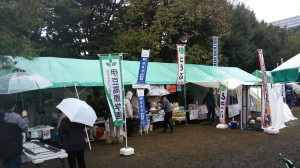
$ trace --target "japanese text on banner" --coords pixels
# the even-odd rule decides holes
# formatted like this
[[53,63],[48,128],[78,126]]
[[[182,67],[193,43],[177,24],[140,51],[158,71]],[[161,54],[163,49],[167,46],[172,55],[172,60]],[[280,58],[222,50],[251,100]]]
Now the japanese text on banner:
[[140,122],[141,126],[146,126],[147,124],[147,118],[146,114],[145,103],[144,91],[143,89],[139,89],[137,90],[138,100],[139,112]]
[[227,101],[227,83],[222,83],[221,81],[220,86],[220,90],[221,88],[220,93],[220,113],[219,120],[220,124],[225,124],[226,111]]
[[184,85],[185,83],[185,45],[178,44],[176,45],[177,49],[178,64],[178,68],[177,81],[176,80],[177,85]]
[[122,90],[123,86],[121,67],[122,66],[120,56],[112,56],[108,55],[110,56],[101,56],[100,59],[100,65],[102,76],[102,77],[104,84],[105,93],[108,100],[110,109],[114,123],[115,126],[119,126],[123,124],[123,111],[124,98]]
[[218,36],[213,36],[213,66],[218,66]]
[[266,70],[264,62],[263,52],[262,49],[258,49],[258,54],[260,66],[262,74],[262,82],[263,86],[262,89],[264,100],[264,109],[262,115],[263,113],[263,122],[262,124],[264,128],[269,127],[272,125],[271,118],[271,111],[269,101],[269,96],[268,91]]
[[143,48],[140,62],[139,73],[138,78],[138,82],[136,83],[141,84],[145,84],[146,77],[148,64],[150,52],[150,50],[144,50]]

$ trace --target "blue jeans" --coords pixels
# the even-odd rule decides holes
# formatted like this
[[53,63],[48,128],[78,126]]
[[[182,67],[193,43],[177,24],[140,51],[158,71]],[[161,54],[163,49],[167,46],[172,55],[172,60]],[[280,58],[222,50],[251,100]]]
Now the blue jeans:
[[10,159],[6,159],[4,160],[7,167],[10,168],[20,168],[21,160],[21,154],[18,155],[14,158]]

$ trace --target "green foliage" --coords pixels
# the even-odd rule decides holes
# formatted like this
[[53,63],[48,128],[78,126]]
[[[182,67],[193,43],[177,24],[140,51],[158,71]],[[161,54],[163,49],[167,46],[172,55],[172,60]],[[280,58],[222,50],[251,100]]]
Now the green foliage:
[[255,64],[258,63],[258,58],[256,50],[259,49],[255,45],[253,40],[255,32],[255,28],[257,27],[258,23],[256,20],[254,13],[250,11],[246,8],[244,4],[239,4],[233,8],[232,11],[231,23],[229,36],[226,37],[224,41],[223,54],[227,56],[230,61],[228,66],[238,67],[249,72]]
[[112,47],[113,47],[112,43],[114,36],[113,28],[114,18],[117,15],[119,6],[121,5],[122,1],[100,0],[102,1],[96,0],[85,1],[79,0],[49,0],[47,7],[50,11],[51,15],[47,16],[47,26],[45,30],[45,35],[41,40],[41,45],[45,47],[45,51],[41,55],[51,55],[63,57],[97,58],[97,54],[113,51]]
[[[0,18],[3,24],[0,28],[0,55],[23,56],[30,59],[36,56],[49,56],[98,59],[97,54],[120,53],[126,53],[123,59],[139,61],[142,49],[150,49],[150,61],[177,62],[176,49],[176,44],[186,44],[186,63],[212,65],[212,36],[219,36],[218,58],[220,66],[233,66],[251,72],[259,68],[257,49],[263,49],[266,66],[266,70],[272,70],[277,66],[281,59],[286,60],[299,53],[300,45],[300,28],[288,29],[282,29],[256,20],[254,13],[241,3],[235,5],[225,0],[104,0],[29,0],[25,1],[7,0],[0,0]],[[1,68],[7,68],[14,63],[0,56]]]
[[[212,61],[212,44],[212,40],[211,39],[213,35],[219,35],[221,38],[228,30],[228,18],[227,18],[229,11],[226,1],[215,1],[201,0],[203,1],[187,0],[166,1],[160,0],[131,0],[129,6],[124,7],[119,19],[122,23],[118,29],[118,34],[116,40],[116,47],[128,53],[127,59],[138,60],[140,55],[141,48],[151,49],[151,60],[155,61],[172,62],[176,62],[176,44],[187,44],[187,54],[189,57],[186,63],[202,63],[207,59]],[[196,53],[198,49],[201,53]],[[206,57],[209,53],[211,57]],[[197,49],[198,45],[201,47]]]
[[32,35],[34,30],[38,30],[44,24],[41,18],[44,12],[44,6],[43,1],[39,0],[34,0],[20,1],[12,0],[6,1],[2,0],[0,3],[0,18],[2,25],[0,28],[0,55],[11,55],[13,56],[20,55],[31,58],[38,55],[40,51],[40,49],[34,47],[34,43],[31,40]]
[[4,55],[17,56],[22,56],[31,60],[34,56],[38,56],[42,48],[37,48],[32,40],[34,30],[39,30],[44,24],[42,16],[45,12],[44,4],[43,0],[28,0],[24,1],[10,0],[0,0],[0,18],[1,22],[0,31],[0,59],[1,63],[0,65],[0,69],[7,69],[14,63],[7,59]]
[[299,27],[285,30],[286,31],[285,36],[285,44],[286,45],[282,46],[281,56],[284,60],[285,61],[291,57],[297,54],[299,54],[300,48],[300,25]]

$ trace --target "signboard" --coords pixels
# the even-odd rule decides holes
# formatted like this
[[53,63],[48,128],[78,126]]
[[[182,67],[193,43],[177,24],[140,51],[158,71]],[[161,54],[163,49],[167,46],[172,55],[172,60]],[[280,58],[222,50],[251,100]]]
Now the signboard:
[[180,85],[178,86],[177,87],[177,91],[182,91],[182,87]]
[[175,85],[166,85],[166,90],[171,93],[174,92],[178,91],[177,90],[176,88],[178,87]]
[[228,117],[230,118],[236,116],[240,114],[240,109],[239,111],[240,107],[239,109],[239,104],[234,104],[232,105],[228,105]]

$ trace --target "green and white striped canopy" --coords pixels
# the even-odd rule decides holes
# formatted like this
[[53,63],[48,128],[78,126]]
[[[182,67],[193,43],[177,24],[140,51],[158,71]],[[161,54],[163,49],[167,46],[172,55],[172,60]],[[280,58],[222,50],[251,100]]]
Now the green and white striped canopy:
[[295,82],[300,82],[299,70],[300,64],[300,54],[298,54],[285,62],[273,70],[271,71],[272,77],[273,82],[276,83]]

